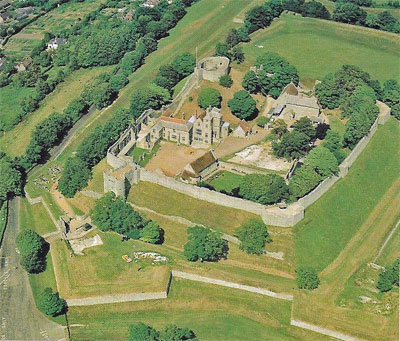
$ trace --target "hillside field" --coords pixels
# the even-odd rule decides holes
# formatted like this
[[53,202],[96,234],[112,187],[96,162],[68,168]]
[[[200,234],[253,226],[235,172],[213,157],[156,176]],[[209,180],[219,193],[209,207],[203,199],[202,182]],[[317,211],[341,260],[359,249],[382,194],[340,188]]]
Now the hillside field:
[[285,57],[299,70],[300,78],[320,79],[330,72],[336,72],[343,64],[353,64],[370,73],[371,77],[377,79],[381,82],[391,78],[399,77],[399,67],[400,45],[397,35],[381,31],[323,20],[310,18],[304,18],[298,15],[288,14],[283,14],[280,18],[276,19],[270,27],[252,34],[252,42],[243,45],[247,61],[240,67],[246,69],[253,64],[258,56],[267,52],[275,52]]

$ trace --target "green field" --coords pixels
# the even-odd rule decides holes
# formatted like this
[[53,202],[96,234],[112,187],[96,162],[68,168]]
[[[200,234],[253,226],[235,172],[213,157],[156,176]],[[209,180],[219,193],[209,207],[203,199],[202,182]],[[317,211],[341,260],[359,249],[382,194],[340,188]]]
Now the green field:
[[224,191],[230,192],[235,188],[239,187],[239,185],[243,177],[244,176],[240,175],[230,172],[224,171],[217,173],[209,182],[217,191],[226,190]]
[[50,218],[47,211],[41,203],[36,204],[32,206],[25,198],[21,199],[20,216],[20,221],[21,229],[32,229],[42,236],[49,233],[58,231],[53,222]]
[[0,115],[0,123],[4,124],[7,128],[7,126],[11,127],[16,117],[22,112],[22,108],[20,104],[21,100],[33,92],[33,88],[16,88],[10,85],[0,88],[0,105],[3,109]]
[[[377,79],[382,82],[387,79],[399,77],[399,56],[400,46],[398,38],[395,34],[322,20],[283,14],[279,19],[275,20],[269,28],[253,33],[251,43],[243,45],[247,60],[240,67],[247,70],[255,61],[256,57],[267,52],[275,52],[287,58],[299,71],[301,78],[320,79],[330,72],[336,72],[343,64],[352,64],[360,67],[371,74],[371,77]],[[379,68],[375,62],[379,59]],[[265,46],[260,49],[256,46]]]
[[230,289],[177,279],[173,281],[168,299],[149,302],[138,302],[100,306],[71,308],[69,314],[69,323],[83,325],[71,328],[72,338],[76,340],[87,339],[126,339],[128,327],[132,323],[143,322],[149,324],[157,328],[161,328],[168,324],[174,323],[182,327],[188,327],[194,331],[199,340],[283,340],[327,340],[328,338],[289,325],[290,317],[290,302],[274,299],[260,295],[248,293],[238,290]]
[[400,246],[400,230],[399,226],[398,226],[394,233],[385,246],[375,263],[382,266],[387,266],[393,263],[396,259],[396,258],[400,257],[399,244]]
[[306,210],[305,218],[294,227],[296,257],[298,264],[313,266],[319,270],[323,269],[335,259],[347,243],[360,227],[388,189],[399,176],[400,166],[398,161],[400,156],[399,140],[400,132],[398,121],[392,119],[387,123],[380,127],[368,145],[350,169],[349,173],[344,179],[340,180],[320,199]]

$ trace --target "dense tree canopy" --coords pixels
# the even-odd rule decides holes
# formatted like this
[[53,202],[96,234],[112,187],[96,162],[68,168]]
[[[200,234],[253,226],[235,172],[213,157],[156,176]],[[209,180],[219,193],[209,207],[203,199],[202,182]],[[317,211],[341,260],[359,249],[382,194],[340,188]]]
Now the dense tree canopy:
[[399,84],[396,80],[392,79],[386,81],[383,86],[383,100],[391,109],[391,115],[392,115],[399,120],[400,120],[400,86]]
[[21,193],[22,184],[21,183],[21,174],[12,161],[10,157],[3,153],[0,153],[0,200],[2,201],[6,200],[8,196],[17,195]]
[[291,160],[304,156],[310,148],[309,143],[309,137],[303,133],[300,133],[294,130],[283,134],[281,141],[277,142],[273,142],[272,145],[273,151],[276,156],[284,158]]
[[240,184],[240,188],[239,193],[242,197],[248,200],[254,201],[265,205],[274,204],[282,201],[288,199],[288,187],[285,182],[283,178],[278,175],[274,174],[262,175],[264,174],[246,174],[243,178]]
[[130,326],[129,329],[128,341],[157,341],[159,336],[159,333],[153,328],[140,322],[140,323],[135,324]]
[[330,18],[330,14],[328,10],[324,5],[319,2],[312,0],[314,1],[307,2],[302,5],[300,10],[298,11],[303,15],[301,16],[307,17],[320,18],[329,20]]
[[94,223],[101,231],[114,231],[118,233],[129,237],[133,239],[140,239],[140,230],[147,224],[145,222],[138,212],[134,211],[130,205],[120,198],[115,196],[112,192],[106,194],[101,198],[97,200],[95,205],[91,212],[91,216]]
[[160,332],[150,326],[146,325],[142,323],[138,323],[130,326],[129,329],[128,341],[180,341],[196,339],[194,332],[187,328],[181,328],[173,324],[165,326]]
[[305,134],[309,139],[310,140],[311,140],[315,137],[316,133],[316,131],[311,121],[308,117],[302,117],[294,123],[292,127],[294,131]]
[[251,93],[258,93],[260,89],[258,78],[255,72],[253,71],[248,71],[245,75],[242,81],[242,85],[244,89]]
[[58,292],[53,293],[52,288],[46,288],[39,297],[37,304],[38,309],[45,314],[53,317],[57,316],[66,312],[67,308],[67,302],[59,296]]
[[61,193],[68,198],[72,198],[76,192],[88,185],[88,181],[92,176],[91,172],[86,162],[80,158],[76,157],[72,157],[67,160],[63,173],[63,175],[60,179],[58,183],[58,187]]
[[185,52],[174,59],[171,65],[179,75],[181,79],[193,73],[195,67],[196,61],[194,56],[188,52]]
[[151,108],[154,109],[159,109],[163,105],[169,102],[171,97],[169,91],[166,89],[154,84],[144,87],[136,89],[131,98],[131,102],[130,109],[131,115],[135,118],[139,117],[144,111]]
[[220,233],[214,232],[208,228],[200,226],[195,226],[187,229],[188,237],[188,242],[184,246],[184,254],[187,260],[191,261],[195,261],[200,260],[201,262],[206,261],[217,261],[222,258],[226,258],[228,251],[228,243],[220,237]]
[[326,136],[322,145],[322,146],[326,148],[334,154],[339,164],[344,160],[345,156],[344,152],[342,149],[343,146],[342,139],[339,133],[333,130],[329,129],[327,132]]
[[367,12],[355,4],[353,3],[347,3],[339,2],[336,6],[332,16],[332,19],[335,21],[351,24],[358,25],[364,25],[367,17]]
[[252,98],[248,92],[244,90],[240,90],[234,94],[234,97],[228,101],[228,105],[233,114],[237,117],[241,119],[247,119],[251,117],[255,113],[256,109],[256,101]]
[[236,235],[241,242],[239,248],[245,251],[250,254],[261,254],[265,245],[265,243],[271,241],[266,225],[260,220],[256,219],[250,219],[242,224],[235,232]]

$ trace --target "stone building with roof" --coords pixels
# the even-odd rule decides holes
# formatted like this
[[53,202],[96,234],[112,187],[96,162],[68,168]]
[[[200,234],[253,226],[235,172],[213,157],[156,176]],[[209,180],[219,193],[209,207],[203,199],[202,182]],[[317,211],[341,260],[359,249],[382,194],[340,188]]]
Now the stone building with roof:
[[185,166],[181,175],[182,179],[188,182],[194,183],[200,181],[208,176],[217,170],[218,170],[218,161],[215,155],[213,150],[210,150],[197,159],[190,163]]
[[239,123],[239,124],[233,132],[232,135],[234,137],[244,138],[251,134],[252,133],[252,129],[247,123],[245,120],[241,120]]
[[204,146],[206,147],[221,141],[229,135],[229,123],[222,121],[222,116],[219,109],[209,107],[203,115],[195,116],[191,116],[189,120],[164,116],[161,116],[160,120],[151,128],[150,135],[150,144],[154,145],[158,140],[162,139],[186,145]]
[[310,97],[300,93],[299,89],[293,83],[289,83],[284,89],[281,94],[277,100],[278,105],[274,112],[274,115],[282,116],[283,119],[292,120],[297,120],[303,117],[308,117],[313,121],[317,122],[321,121],[320,114],[321,116],[321,110],[318,104],[316,97],[312,96]]

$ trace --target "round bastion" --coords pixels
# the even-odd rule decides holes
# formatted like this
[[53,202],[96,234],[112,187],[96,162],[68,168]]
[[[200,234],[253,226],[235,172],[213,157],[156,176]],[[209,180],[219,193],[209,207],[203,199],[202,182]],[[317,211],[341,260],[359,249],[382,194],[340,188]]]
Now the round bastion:
[[214,82],[218,82],[220,77],[229,73],[229,68],[230,60],[226,57],[219,56],[215,57],[206,57],[199,61],[196,68],[196,72],[199,78],[207,80]]

